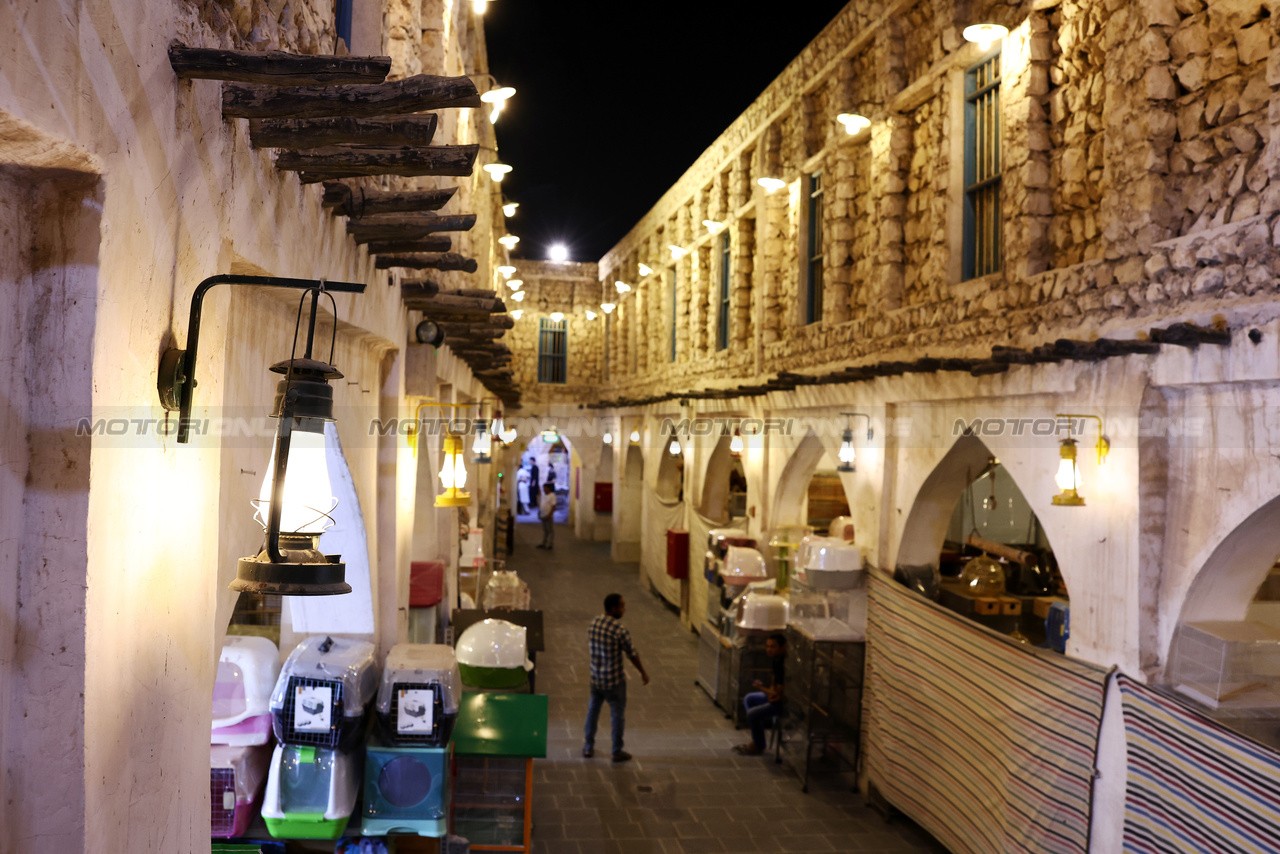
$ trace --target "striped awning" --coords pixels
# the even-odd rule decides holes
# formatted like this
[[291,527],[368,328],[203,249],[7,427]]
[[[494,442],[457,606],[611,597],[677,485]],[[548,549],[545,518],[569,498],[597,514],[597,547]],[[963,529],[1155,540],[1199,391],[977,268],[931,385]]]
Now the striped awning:
[[1109,671],[1096,666],[1014,641],[925,599],[878,572],[871,576],[867,659],[867,762],[871,781],[888,800],[956,854],[1023,852],[1030,854],[1075,854],[1088,850],[1096,750]]
[[1119,679],[1126,732],[1128,767],[1124,840],[1124,851],[1140,854],[1169,854],[1191,851],[1207,854],[1262,854],[1280,851],[1280,754],[1220,725],[1183,703],[1122,675]]

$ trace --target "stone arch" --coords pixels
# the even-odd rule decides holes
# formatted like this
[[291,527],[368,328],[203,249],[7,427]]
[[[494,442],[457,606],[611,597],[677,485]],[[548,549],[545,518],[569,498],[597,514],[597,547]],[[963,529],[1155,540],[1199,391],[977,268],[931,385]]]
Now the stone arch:
[[[834,464],[836,458],[811,429],[792,453],[783,470],[776,487],[773,518],[774,526],[806,523],[805,510],[807,506],[809,483],[825,455]],[[846,501],[853,506],[842,478]]]
[[720,437],[709,456],[702,480],[702,492],[698,507],[699,514],[706,519],[728,523],[732,515],[727,511],[730,491],[730,477],[734,470],[742,471],[741,461],[735,458],[730,450],[731,435],[726,434]]
[[1222,540],[1205,561],[1192,582],[1184,599],[1179,617],[1179,624],[1207,620],[1242,620],[1255,593],[1280,554],[1280,496],[1273,498],[1241,522]]
[[690,440],[686,437],[682,443],[682,453],[678,455],[670,452],[669,447],[672,440],[664,438],[664,443],[659,449],[660,456],[657,464],[653,487],[655,495],[665,503],[675,503],[683,500],[684,480],[684,462]]
[[896,561],[899,566],[936,566],[955,505],[969,485],[971,475],[984,468],[993,452],[979,439],[969,434],[958,439],[925,480],[920,489],[904,524]]

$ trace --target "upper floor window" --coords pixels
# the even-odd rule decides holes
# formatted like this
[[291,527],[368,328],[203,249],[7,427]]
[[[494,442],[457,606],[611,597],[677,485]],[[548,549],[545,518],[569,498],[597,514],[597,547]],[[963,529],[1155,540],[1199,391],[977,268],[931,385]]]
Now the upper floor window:
[[538,381],[542,383],[555,383],[562,384],[567,382],[567,320],[554,321],[548,318],[541,318],[539,325]]
[[999,271],[1002,263],[1001,217],[1001,125],[999,91],[1001,75],[1000,54],[996,53],[968,70],[965,75],[964,240],[963,263],[963,279],[972,279]]
[[338,37],[342,38],[348,50],[352,50],[352,21],[354,0],[335,0],[335,27]]
[[670,321],[670,338],[669,361],[675,362],[677,355],[677,296],[678,274],[676,269],[673,267],[668,270],[670,304],[671,308]]
[[821,171],[808,176],[808,214],[807,218],[808,236],[807,244],[806,323],[810,324],[821,321],[823,310],[823,244],[822,240],[823,212],[823,176]]
[[720,284],[718,306],[717,331],[717,350],[727,349],[729,342],[730,310],[730,279],[731,275],[730,246],[730,236],[727,231],[720,236],[721,243],[720,252]]

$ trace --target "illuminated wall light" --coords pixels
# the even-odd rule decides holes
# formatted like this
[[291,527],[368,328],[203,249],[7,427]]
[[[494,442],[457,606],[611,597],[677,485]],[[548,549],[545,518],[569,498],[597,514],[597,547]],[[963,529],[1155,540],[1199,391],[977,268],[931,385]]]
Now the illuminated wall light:
[[647,265],[648,264],[640,263],[638,265],[638,272],[641,277],[646,277],[652,274],[653,272],[652,268]]
[[512,279],[507,282],[507,286],[513,291],[520,291],[524,283],[522,279]]
[[517,91],[512,87],[495,87],[480,95],[480,100],[485,103],[494,104],[489,116],[490,124],[495,124],[506,103]]
[[[1052,503],[1061,506],[1084,506],[1085,500],[1079,493],[1081,477],[1077,461],[1076,441],[1069,437],[1061,442],[1059,453],[1060,457],[1055,480],[1059,493],[1053,497]],[[1099,415],[1058,414],[1060,427],[1065,425],[1070,434],[1074,419],[1092,419],[1098,423],[1098,440],[1095,447],[1099,466],[1103,465],[1110,449],[1110,443],[1104,434],[1104,423]]]
[[734,434],[730,441],[729,448],[731,454],[736,457],[740,457],[744,449],[744,442],[739,430],[735,428]]
[[870,126],[871,122],[868,118],[859,114],[849,113],[842,113],[837,116],[837,121],[843,125],[848,135],[856,135]]
[[701,223],[709,230],[712,235],[716,235],[726,228],[725,223],[708,219]]
[[605,445],[611,445],[613,440],[612,434],[606,431],[602,436],[602,440]]
[[517,291],[510,295],[511,299],[517,302],[521,302],[525,299],[526,292],[522,291]]
[[631,444],[638,444],[640,440],[640,434],[638,430],[633,430],[630,435],[629,439]]
[[475,13],[482,16],[486,10],[487,4],[490,0],[473,0],[473,8]]
[[520,239],[518,236],[508,234],[498,239],[498,242],[502,245],[509,251],[513,249],[519,243]]
[[502,205],[502,210],[505,217],[510,217],[514,216],[519,205],[519,203],[513,202],[507,202]]
[[594,311],[588,309],[585,313],[588,320],[592,320],[596,319],[597,315]]
[[766,190],[767,193],[772,194],[786,186],[786,182],[782,179],[770,177],[763,177],[758,179],[757,183]]
[[668,247],[673,260],[678,260],[684,257],[689,251],[677,245],[671,244]]
[[679,456],[682,452],[682,448],[678,440],[674,437],[673,437],[669,447],[669,453],[673,456]]
[[620,281],[615,281],[615,287],[618,293],[621,294],[626,293],[632,290],[630,285],[624,282]]
[[559,322],[564,320],[565,315],[561,312],[558,311],[550,313],[549,318],[554,322]]
[[610,314],[617,306],[613,303],[602,303],[600,306],[601,310],[606,314]]
[[840,413],[846,417],[846,428],[842,434],[842,443],[838,453],[839,464],[836,469],[841,472],[848,473],[856,471],[856,449],[854,445],[851,423],[853,417],[861,417],[867,419],[867,430],[866,439],[869,444],[874,436],[869,414],[855,413]]
[[492,462],[492,435],[483,419],[477,419],[475,425],[475,438],[472,450],[474,455],[472,461],[481,464],[488,464]]
[[500,273],[504,278],[509,280],[514,273],[516,272],[517,268],[510,265],[504,265],[496,268],[498,273]]
[[961,34],[965,40],[977,44],[980,50],[984,52],[988,51],[994,43],[1003,39],[1008,35],[1009,30],[1002,25],[991,23],[982,23],[965,27]]
[[507,164],[499,162],[486,164],[482,167],[489,175],[494,182],[500,183],[507,174],[512,171],[512,167]]
[[523,309],[516,309],[509,312],[509,313],[512,318],[516,320],[521,320],[523,313]]
[[444,492],[435,498],[435,507],[456,507],[467,506],[470,502],[470,495],[463,491],[467,479],[462,438],[451,434],[444,437],[442,451],[443,462],[439,475]]

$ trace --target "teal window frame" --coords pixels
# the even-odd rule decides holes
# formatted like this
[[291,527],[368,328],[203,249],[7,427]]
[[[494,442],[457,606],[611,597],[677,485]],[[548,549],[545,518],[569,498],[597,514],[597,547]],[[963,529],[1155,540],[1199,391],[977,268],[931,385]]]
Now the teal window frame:
[[567,384],[567,319],[556,321],[549,318],[541,318],[539,322],[538,365],[538,382],[550,384]]
[[998,272],[1002,267],[1002,224],[1001,201],[1002,170],[1001,157],[1002,128],[999,92],[1001,80],[1001,54],[996,50],[965,72],[964,181],[964,216],[963,279],[968,280]]
[[808,199],[807,240],[806,315],[805,324],[812,324],[821,321],[823,313],[823,241],[822,237],[823,221],[823,198],[825,189],[822,170],[809,175],[807,182]]
[[717,350],[726,350],[729,343],[730,321],[731,267],[731,242],[729,232],[725,231],[721,236],[720,281],[717,322]]

